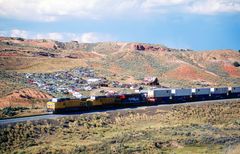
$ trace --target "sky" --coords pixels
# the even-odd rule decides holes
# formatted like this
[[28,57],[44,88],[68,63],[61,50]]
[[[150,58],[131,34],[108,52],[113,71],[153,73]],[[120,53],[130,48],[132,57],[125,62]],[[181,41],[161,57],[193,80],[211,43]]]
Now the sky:
[[31,39],[51,39],[61,41],[71,41],[73,40],[85,43],[113,41],[122,42],[140,42],[158,44],[162,44],[172,48],[187,48],[195,50],[233,49],[240,50],[240,0],[0,0],[0,36],[21,37]]

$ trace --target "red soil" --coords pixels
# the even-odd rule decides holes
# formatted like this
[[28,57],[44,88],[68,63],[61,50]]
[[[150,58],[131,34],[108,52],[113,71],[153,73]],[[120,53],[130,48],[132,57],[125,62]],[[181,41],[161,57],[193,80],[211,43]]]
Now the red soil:
[[183,64],[181,65],[175,69],[166,73],[165,75],[170,78],[172,78],[180,80],[206,80],[210,78],[208,77],[216,77],[214,76],[213,75],[208,73],[201,70],[197,70],[199,69],[192,66],[185,64]]
[[230,76],[235,77],[240,77],[240,69],[230,64],[224,64],[223,67],[224,71],[226,71]]
[[26,40],[28,41],[23,42],[32,46],[42,47],[45,48],[49,48],[53,49],[55,44],[55,43],[51,41],[43,42],[32,40]]
[[27,45],[37,47],[47,48],[54,49],[55,42],[50,40],[45,41],[39,40],[22,40],[24,41],[20,40],[7,38],[1,38],[0,36],[0,41],[5,42],[11,42],[17,44]]

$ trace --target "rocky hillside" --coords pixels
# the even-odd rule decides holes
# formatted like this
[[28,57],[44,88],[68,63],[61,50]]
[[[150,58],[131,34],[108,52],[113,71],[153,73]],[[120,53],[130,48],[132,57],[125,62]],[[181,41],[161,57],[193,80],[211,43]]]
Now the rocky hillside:
[[104,43],[79,43],[75,41],[69,42],[61,42],[50,40],[29,40],[21,38],[10,38],[0,37],[0,68],[3,70],[8,70],[20,72],[51,72],[68,69],[81,66],[85,66],[92,67],[104,76],[116,79],[131,78],[131,82],[137,82],[141,79],[147,76],[156,76],[159,78],[162,85],[174,87],[189,86],[206,86],[231,85],[240,85],[240,69],[239,65],[240,61],[240,53],[236,51],[230,50],[202,51],[194,51],[187,49],[174,49],[161,45],[156,45],[141,43],[108,42]]

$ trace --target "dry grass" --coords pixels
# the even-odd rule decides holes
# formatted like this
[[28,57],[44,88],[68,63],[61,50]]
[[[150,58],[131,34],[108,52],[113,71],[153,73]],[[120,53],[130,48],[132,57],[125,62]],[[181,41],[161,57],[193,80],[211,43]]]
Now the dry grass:
[[[16,52],[23,56],[16,57],[12,56],[0,57],[0,69],[5,70],[9,70],[21,72],[52,72],[70,69],[76,67],[83,67],[85,66],[92,67],[102,73],[106,77],[116,74],[121,77],[115,79],[120,80],[122,76],[129,76],[134,79],[140,79],[146,76],[157,76],[160,80],[161,84],[169,86],[179,87],[184,86],[198,86],[201,81],[203,80],[211,85],[221,85],[222,83],[232,85],[239,85],[240,81],[238,77],[240,70],[234,67],[235,75],[231,76],[226,70],[222,70],[222,64],[230,65],[232,67],[232,61],[237,61],[239,58],[239,54],[234,51],[223,51],[215,52],[211,51],[207,52],[152,52],[148,51],[144,52],[138,52],[132,49],[130,44],[127,45],[115,43],[99,43],[95,44],[83,44],[79,49],[65,50],[54,50],[44,51],[47,52],[57,54],[63,57],[70,54],[77,55],[79,59],[65,58],[31,57],[31,54],[38,51],[42,51],[42,49],[36,48],[26,47],[16,48]],[[178,73],[180,70],[180,74],[188,74],[186,78],[178,78]],[[188,65],[191,67],[182,68],[181,65]],[[8,46],[11,48],[15,49],[15,46]],[[176,78],[180,79],[182,80],[176,80]]]
[[240,143],[240,125],[239,116],[240,102],[230,102],[215,104],[207,104],[199,106],[193,105],[180,105],[169,109],[149,108],[130,111],[125,111],[104,113],[89,115],[84,115],[58,119],[54,120],[47,120],[25,123],[9,126],[5,126],[0,130],[1,134],[0,141],[1,145],[0,152],[9,152],[14,149],[14,152],[33,153],[123,153],[220,153],[229,152],[233,153],[238,150],[238,146],[232,146]]
[[0,79],[1,84],[0,85],[0,97],[5,96],[15,90],[17,90],[25,87],[24,85],[17,83],[4,80]]
[[231,150],[231,148],[225,153],[230,154],[239,154],[240,152],[240,144],[236,145],[238,146],[233,146]]
[[76,67],[85,67],[86,65],[85,61],[83,59],[79,59],[61,58],[42,58],[36,57],[38,58],[30,57],[0,57],[0,62],[4,62],[6,64],[0,68],[2,69],[15,71],[23,73],[24,72],[31,73],[35,72],[36,73],[40,73],[42,72],[47,73],[59,71],[63,70],[67,70]]

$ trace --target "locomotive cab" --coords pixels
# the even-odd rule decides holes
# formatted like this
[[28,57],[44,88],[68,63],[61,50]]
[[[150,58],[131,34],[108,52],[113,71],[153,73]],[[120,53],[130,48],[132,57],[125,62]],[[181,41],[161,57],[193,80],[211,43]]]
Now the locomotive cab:
[[54,112],[55,108],[55,102],[52,102],[51,100],[47,102],[47,112]]
[[51,112],[55,113],[61,110],[64,110],[66,107],[66,102],[70,101],[72,99],[68,98],[53,98],[47,102],[47,112]]

